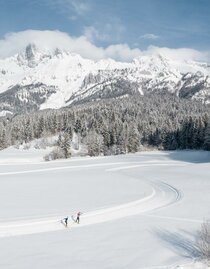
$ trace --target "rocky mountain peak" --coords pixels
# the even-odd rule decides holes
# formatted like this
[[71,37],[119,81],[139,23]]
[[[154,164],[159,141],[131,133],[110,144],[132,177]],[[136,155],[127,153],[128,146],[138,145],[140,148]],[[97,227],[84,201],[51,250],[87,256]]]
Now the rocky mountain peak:
[[52,56],[50,52],[46,50],[40,49],[36,44],[32,43],[30,43],[25,47],[24,51],[23,51],[17,55],[18,64],[21,65],[26,65],[31,68],[33,68],[35,67],[41,62],[45,59],[50,59]]
[[172,71],[173,67],[172,69],[170,65],[170,60],[169,60],[161,55],[159,54],[155,55],[147,55],[141,56],[133,60],[133,62],[140,70],[144,70],[146,72],[152,73],[167,72]]
[[35,58],[36,53],[38,50],[35,44],[31,43],[32,44],[27,45],[25,49],[25,58],[29,61],[33,61]]

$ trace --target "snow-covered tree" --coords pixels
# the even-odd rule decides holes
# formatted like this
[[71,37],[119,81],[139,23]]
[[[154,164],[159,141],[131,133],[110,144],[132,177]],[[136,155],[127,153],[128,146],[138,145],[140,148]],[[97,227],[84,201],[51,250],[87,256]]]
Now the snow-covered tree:
[[71,142],[69,134],[67,132],[63,132],[65,133],[59,135],[58,141],[58,145],[63,152],[64,153],[64,157],[67,158],[71,157]]
[[104,149],[104,140],[102,135],[98,134],[94,131],[91,131],[86,138],[87,147],[88,151],[88,154],[91,156],[97,156],[103,153]]
[[6,131],[4,128],[0,130],[0,149],[3,149],[7,147],[7,142]]

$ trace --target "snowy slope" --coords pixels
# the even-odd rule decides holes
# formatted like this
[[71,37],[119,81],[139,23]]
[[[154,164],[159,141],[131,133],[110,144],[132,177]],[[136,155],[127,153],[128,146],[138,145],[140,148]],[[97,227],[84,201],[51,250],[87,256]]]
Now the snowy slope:
[[[18,112],[22,110],[25,104],[28,104],[27,111],[31,106],[35,110],[49,108],[59,108],[72,103],[103,98],[117,97],[130,94],[138,93],[143,94],[147,92],[161,92],[168,91],[186,98],[191,98],[208,101],[210,94],[210,82],[209,78],[210,70],[210,66],[204,63],[190,62],[180,62],[164,58],[160,55],[144,56],[135,59],[130,63],[117,62],[111,59],[106,59],[95,62],[91,60],[85,59],[78,55],[73,53],[57,49],[53,51],[42,50],[33,44],[29,44],[24,51],[12,57],[4,59],[0,59],[0,112],[5,111]],[[12,104],[16,101],[16,107]]]
[[[210,215],[209,206],[209,168],[210,154],[206,152],[153,152],[107,157],[85,158],[75,158],[46,163],[38,161],[38,156],[44,153],[38,150],[20,151],[16,149],[8,149],[0,152],[0,249],[0,268],[9,269],[20,269],[24,268],[39,269],[68,267],[76,269],[143,269],[208,268],[197,260],[198,256],[195,243],[196,233],[204,219],[208,219]],[[67,215],[74,215],[78,210],[82,211],[81,224],[77,225],[70,220],[69,228],[65,228],[59,220]],[[16,157],[19,162],[10,163]]]

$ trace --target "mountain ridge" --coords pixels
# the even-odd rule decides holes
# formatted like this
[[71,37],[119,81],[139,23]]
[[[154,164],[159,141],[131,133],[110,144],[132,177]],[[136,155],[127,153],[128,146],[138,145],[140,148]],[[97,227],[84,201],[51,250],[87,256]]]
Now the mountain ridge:
[[[29,44],[23,51],[15,55],[4,59],[0,59],[0,115],[8,111],[11,113],[21,112],[21,108],[27,107],[26,111],[30,111],[30,104],[31,92],[36,93],[33,109],[40,110],[50,108],[59,108],[80,102],[84,102],[107,98],[115,98],[136,93],[143,95],[149,93],[163,93],[167,91],[176,95],[182,98],[188,98],[202,101],[206,103],[210,102],[210,64],[191,61],[179,61],[166,58],[159,54],[155,55],[144,55],[134,59],[132,62],[118,62],[112,59],[104,59],[97,61],[82,58],[80,55],[57,48],[53,50],[43,49],[38,48],[35,44]],[[29,91],[28,98],[26,93],[22,101],[20,92],[25,92]]]

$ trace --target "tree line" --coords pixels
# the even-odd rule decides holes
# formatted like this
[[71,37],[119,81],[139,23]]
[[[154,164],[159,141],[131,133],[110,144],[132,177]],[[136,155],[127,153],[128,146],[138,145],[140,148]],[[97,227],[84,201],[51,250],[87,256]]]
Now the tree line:
[[166,150],[187,149],[201,149],[210,150],[210,107],[200,102],[182,99],[170,94],[164,94],[157,95],[149,94],[144,96],[132,96],[116,99],[104,100],[96,102],[64,108],[57,110],[46,110],[28,114],[4,117],[0,119],[0,150],[12,145],[27,143],[35,139],[58,135],[57,146],[63,149],[64,158],[68,158],[70,154],[69,148],[74,132],[81,142],[87,146],[89,156],[120,154],[131,152],[135,152],[147,148],[153,148]]

